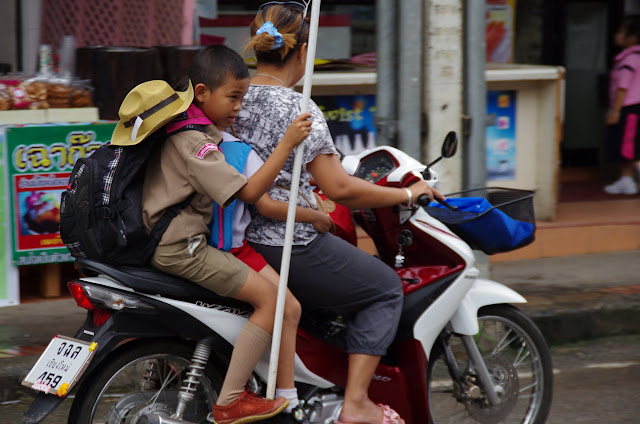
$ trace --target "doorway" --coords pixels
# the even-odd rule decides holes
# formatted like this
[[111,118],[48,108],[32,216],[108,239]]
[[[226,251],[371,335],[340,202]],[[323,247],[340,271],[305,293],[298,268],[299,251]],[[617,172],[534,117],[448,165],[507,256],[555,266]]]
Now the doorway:
[[566,68],[565,118],[564,133],[562,145],[562,167],[591,166],[601,168],[605,166],[603,151],[606,130],[604,122],[608,101],[608,74],[613,58],[616,53],[612,38],[623,15],[625,5],[623,0],[606,1],[600,0],[547,0],[545,4],[545,20],[543,59],[546,64],[560,65]]
[[566,70],[566,110],[563,143],[563,157],[566,157],[567,165],[595,165],[600,163],[600,151],[606,134],[604,120],[607,105],[606,96],[606,88],[608,65],[608,35],[610,31],[608,20],[609,4],[605,1],[570,1],[566,8],[564,66]]
[[[564,66],[566,70],[565,112],[563,140],[561,145],[562,163],[561,180],[581,185],[572,188],[572,195],[583,192],[586,199],[591,195],[595,199],[601,197],[602,185],[615,177],[616,167],[606,161],[605,149],[606,145],[606,127],[604,121],[608,104],[608,75],[616,50],[613,41],[614,34],[624,13],[625,4],[623,0],[606,1],[602,0],[545,0],[544,9],[543,63]],[[563,201],[561,189],[560,201]]]

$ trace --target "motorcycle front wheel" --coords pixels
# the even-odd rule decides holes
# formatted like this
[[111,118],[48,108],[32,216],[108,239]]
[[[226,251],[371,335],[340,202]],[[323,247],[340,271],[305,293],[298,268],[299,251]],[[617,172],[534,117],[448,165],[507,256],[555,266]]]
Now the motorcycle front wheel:
[[[143,424],[150,422],[158,422],[157,417],[168,418],[175,410],[178,403],[178,393],[188,377],[189,368],[194,351],[194,346],[189,347],[183,344],[162,342],[150,342],[146,344],[137,344],[130,348],[126,347],[116,352],[98,369],[94,372],[78,391],[70,412],[69,423]],[[221,387],[224,370],[218,370],[210,362],[204,369],[192,401],[187,406],[182,419],[194,423],[205,423],[207,415],[211,412]]]
[[474,367],[460,338],[453,334],[447,334],[444,338],[456,362],[460,375],[458,381],[452,377],[450,368],[447,364],[445,348],[439,342],[433,348],[429,362],[428,377],[429,406],[432,424],[465,424],[469,423],[494,424],[544,424],[549,413],[552,399],[552,363],[548,348],[540,331],[531,320],[518,309],[509,305],[493,305],[480,309],[478,315],[480,332],[473,337],[485,362],[501,402],[497,405],[491,405],[482,390]]

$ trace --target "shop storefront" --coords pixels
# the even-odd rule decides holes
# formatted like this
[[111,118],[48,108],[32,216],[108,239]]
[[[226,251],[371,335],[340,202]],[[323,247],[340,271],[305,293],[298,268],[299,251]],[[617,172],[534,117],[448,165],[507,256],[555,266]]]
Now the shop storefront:
[[[26,198],[35,201],[36,190],[19,191],[20,184],[25,187],[35,184],[31,180],[60,180],[78,154],[81,135],[96,132],[90,144],[108,141],[108,124],[100,124],[102,129],[77,129],[79,138],[65,134],[47,136],[47,140],[30,139],[41,123],[92,122],[100,119],[116,120],[119,103],[133,86],[145,80],[161,78],[174,82],[184,75],[192,57],[202,43],[224,43],[242,52],[248,35],[247,27],[256,11],[257,2],[246,0],[207,2],[204,8],[195,0],[129,1],[124,9],[119,1],[99,3],[88,1],[21,0],[0,6],[0,24],[13,29],[14,35],[0,50],[0,73],[19,69],[20,75],[12,75],[20,84],[42,71],[42,62],[36,61],[41,44],[51,46],[52,57],[69,57],[62,48],[72,42],[64,35],[73,35],[74,61],[71,79],[89,81],[94,108],[92,117],[71,116],[58,108],[53,95],[48,109],[29,110],[30,115],[22,115],[23,111],[10,110],[0,117],[0,124],[19,124],[27,127],[5,129],[1,144],[3,148],[1,186],[6,207],[0,214],[6,230],[0,239],[5,246],[0,262],[9,283],[0,288],[0,302],[19,302],[18,273],[15,267],[45,267],[44,263],[32,265],[43,257],[60,259],[64,252],[55,236],[38,237],[37,245],[29,244],[34,230],[19,219],[29,212]],[[558,28],[570,21],[559,17],[580,9],[580,0],[548,1],[486,0],[486,7],[487,105],[486,154],[481,158],[486,164],[488,185],[537,190],[535,209],[540,219],[552,220],[555,214],[559,167],[572,140],[563,129],[563,123],[572,119],[565,111],[564,104],[575,102],[568,79],[571,69],[567,68],[567,87],[563,65],[572,64],[559,54]],[[379,143],[380,122],[376,121],[376,48],[376,0],[323,0],[316,68],[312,98],[324,112],[337,147],[345,154],[356,153]],[[32,160],[42,165],[44,158],[34,159],[38,148],[49,156],[56,147],[66,151],[67,167],[29,167]],[[429,6],[437,13],[446,13],[456,18],[451,22],[463,22],[463,1],[441,0]],[[608,2],[610,21],[639,2],[628,1]],[[462,46],[444,45],[437,51],[455,58]],[[53,196],[63,185],[43,187],[44,199]],[[22,16],[19,25],[2,16]],[[453,34],[451,26],[443,29],[444,36]],[[423,125],[431,128],[438,123],[427,120]],[[454,89],[463,91],[461,80]],[[53,65],[52,73],[63,71]],[[441,69],[444,74],[456,67]],[[457,115],[454,129],[461,123]],[[448,110],[461,110],[459,105]],[[66,130],[77,131],[65,124]]]

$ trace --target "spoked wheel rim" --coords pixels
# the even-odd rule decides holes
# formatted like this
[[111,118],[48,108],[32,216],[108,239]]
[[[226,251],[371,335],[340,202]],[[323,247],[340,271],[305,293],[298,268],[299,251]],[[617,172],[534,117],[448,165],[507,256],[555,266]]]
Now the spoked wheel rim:
[[479,389],[473,369],[469,370],[467,354],[459,338],[454,336],[450,337],[449,344],[457,360],[459,369],[466,377],[467,387],[458,387],[452,380],[442,354],[432,358],[433,362],[430,367],[429,402],[431,417],[434,424],[454,423],[459,424],[471,423],[492,424],[500,423],[511,424],[534,424],[542,406],[545,387],[545,373],[542,358],[534,340],[523,327],[510,318],[499,315],[487,314],[479,317],[480,331],[474,338],[486,363],[502,404],[495,406],[489,405],[484,395]]
[[[118,370],[108,381],[99,394],[92,410],[92,423],[123,424],[144,424],[155,421],[148,419],[150,415],[160,415],[168,418],[175,410],[178,399],[177,395],[189,370],[190,361],[179,356],[167,354],[153,354],[132,360]],[[188,405],[184,414],[184,419],[189,422],[200,423],[206,422],[206,418],[217,398],[217,394],[208,378],[201,378],[193,399]]]

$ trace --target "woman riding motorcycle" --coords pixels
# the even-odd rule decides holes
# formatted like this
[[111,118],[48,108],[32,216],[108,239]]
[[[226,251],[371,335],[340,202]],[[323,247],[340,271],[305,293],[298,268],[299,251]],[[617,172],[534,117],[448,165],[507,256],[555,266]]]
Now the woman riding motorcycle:
[[[346,317],[349,324],[346,337],[346,349],[349,355],[349,369],[340,423],[404,423],[387,405],[376,405],[368,398],[368,388],[377,365],[395,336],[403,301],[402,287],[398,275],[381,261],[330,233],[321,234],[310,224],[296,222],[295,226],[288,287],[307,311],[332,312]],[[262,6],[251,25],[252,38],[246,48],[256,53],[257,69],[235,125],[238,137],[249,143],[263,160],[268,158],[292,119],[300,113],[301,94],[289,89],[304,76],[309,26],[304,17],[305,5],[293,2],[270,2]],[[327,198],[352,208],[372,208],[404,203],[411,203],[424,193],[431,198],[443,196],[422,181],[408,188],[394,188],[378,186],[348,175],[342,167],[327,125],[319,108],[312,101],[309,107],[313,122],[311,134],[304,143],[304,165],[300,180],[298,205],[317,207],[310,183],[311,177]],[[246,239],[279,272],[283,248],[286,215],[279,222],[259,215],[261,206],[259,201],[252,215],[252,221],[246,231]],[[288,202],[293,162],[291,155],[269,193],[272,199]]]

